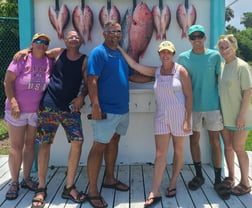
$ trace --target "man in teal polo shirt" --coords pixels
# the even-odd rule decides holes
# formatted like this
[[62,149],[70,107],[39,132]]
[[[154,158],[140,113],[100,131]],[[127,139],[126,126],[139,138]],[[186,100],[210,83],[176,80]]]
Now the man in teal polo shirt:
[[217,82],[220,71],[221,58],[219,53],[215,50],[205,48],[204,44],[206,39],[206,33],[204,27],[200,25],[192,25],[188,31],[188,37],[193,48],[184,52],[179,55],[178,63],[184,66],[188,71],[192,80],[193,100],[193,135],[190,136],[190,149],[196,172],[196,176],[188,183],[189,190],[197,190],[204,182],[201,165],[201,153],[199,141],[200,141],[200,131],[203,126],[208,131],[209,139],[212,149],[213,154],[212,158],[214,167],[215,176],[214,187],[219,196],[223,199],[227,199],[231,196],[228,189],[224,185],[221,180],[222,160],[222,153],[219,135],[220,132],[223,128],[222,116],[220,110],[220,104],[218,90],[218,84]]

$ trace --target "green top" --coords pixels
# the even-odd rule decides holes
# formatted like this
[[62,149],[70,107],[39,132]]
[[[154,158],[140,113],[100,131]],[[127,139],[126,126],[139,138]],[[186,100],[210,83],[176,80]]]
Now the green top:
[[[244,61],[239,58],[237,58],[231,62],[227,64],[223,64],[223,68],[220,75],[219,79],[219,83],[220,97],[223,116],[224,122],[224,126],[236,127],[235,122],[238,115],[239,114],[242,101],[243,90],[246,90],[252,88],[252,70],[250,66]],[[248,110],[246,114],[246,127],[252,127],[252,106],[250,105]]]

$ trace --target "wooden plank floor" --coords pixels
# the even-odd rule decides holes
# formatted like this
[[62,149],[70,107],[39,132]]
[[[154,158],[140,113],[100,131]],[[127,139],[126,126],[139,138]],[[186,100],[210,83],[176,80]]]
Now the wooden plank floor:
[[[165,198],[164,193],[171,175],[172,165],[167,165],[167,169],[163,181],[161,188],[161,192],[163,196],[161,202],[154,207],[159,208],[230,208],[252,208],[252,193],[240,197],[232,196],[229,200],[223,201],[218,197],[213,188],[213,181],[214,175],[212,167],[206,163],[203,167],[204,169],[205,183],[198,191],[191,191],[187,189],[187,182],[193,177],[194,171],[192,164],[186,164],[183,169],[177,183],[177,195],[173,198]],[[117,177],[124,182],[129,184],[130,188],[129,192],[121,192],[103,188],[100,189],[102,196],[106,199],[109,208],[142,208],[145,200],[148,195],[151,188],[153,165],[151,164],[135,164],[133,165],[129,165],[117,166],[116,171]],[[92,208],[87,201],[81,205],[75,204],[68,200],[61,199],[61,193],[65,183],[66,167],[55,167],[49,169],[47,176],[48,186],[48,190],[47,203],[45,207],[54,208],[71,208],[75,207],[82,208]],[[8,160],[7,156],[0,156],[0,208],[27,208],[31,206],[31,201],[34,193],[25,189],[20,188],[19,196],[15,201],[9,201],[5,200],[5,194],[9,188],[10,176],[8,165]],[[86,191],[87,189],[87,170],[86,166],[79,167],[76,179],[76,184],[78,189]],[[252,185],[252,152],[248,152],[250,159],[250,180]],[[237,165],[236,167],[236,183],[238,182],[239,176],[239,170]],[[103,176],[102,173],[99,178],[99,185],[101,183]],[[36,174],[34,173],[34,177],[36,178]]]

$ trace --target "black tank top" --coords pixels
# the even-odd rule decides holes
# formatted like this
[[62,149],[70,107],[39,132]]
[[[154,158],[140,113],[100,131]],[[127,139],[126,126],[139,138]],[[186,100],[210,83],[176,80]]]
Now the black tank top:
[[83,62],[86,55],[83,55],[78,59],[74,61],[69,60],[66,55],[66,48],[55,63],[50,79],[50,82],[43,98],[41,101],[41,106],[44,107],[46,106],[56,110],[69,111],[69,106],[71,101],[77,96],[83,80],[82,69]]

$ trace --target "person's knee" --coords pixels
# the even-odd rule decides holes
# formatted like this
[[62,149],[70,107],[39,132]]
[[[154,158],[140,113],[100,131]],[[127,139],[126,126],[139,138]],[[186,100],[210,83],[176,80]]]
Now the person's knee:
[[236,154],[239,154],[245,152],[245,148],[239,145],[233,145],[233,149]]
[[83,143],[82,141],[77,141],[73,140],[75,141],[71,141],[71,146],[82,147]]
[[117,144],[119,143],[120,139],[120,135],[115,133],[111,139],[110,142],[111,145],[112,143],[116,145]]

